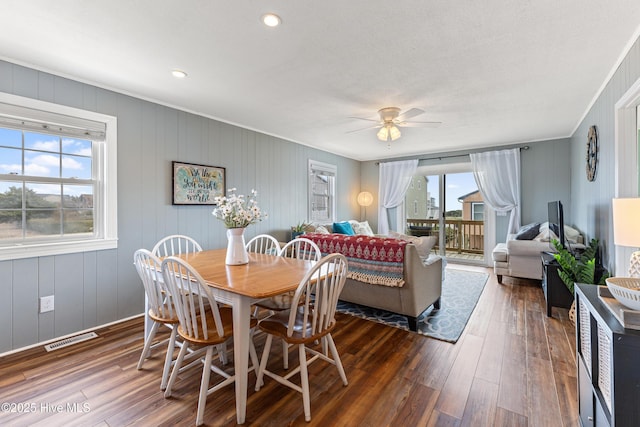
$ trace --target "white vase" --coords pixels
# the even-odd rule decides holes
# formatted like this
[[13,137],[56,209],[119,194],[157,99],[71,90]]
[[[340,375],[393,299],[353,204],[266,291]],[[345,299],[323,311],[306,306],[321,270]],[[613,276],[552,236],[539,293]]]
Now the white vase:
[[248,254],[245,245],[244,232],[245,228],[231,228],[227,230],[227,235],[228,243],[225,262],[228,265],[240,265],[248,263]]

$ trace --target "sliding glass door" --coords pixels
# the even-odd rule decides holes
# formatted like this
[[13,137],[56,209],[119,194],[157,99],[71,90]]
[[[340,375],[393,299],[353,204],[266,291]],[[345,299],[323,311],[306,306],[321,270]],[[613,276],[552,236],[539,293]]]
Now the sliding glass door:
[[407,234],[418,236],[437,236],[438,242],[435,248],[438,254],[454,261],[484,264],[485,204],[479,192],[472,171],[464,171],[450,173],[428,174],[428,169],[419,169],[419,173],[413,177],[405,198],[405,208],[407,219],[406,230]]

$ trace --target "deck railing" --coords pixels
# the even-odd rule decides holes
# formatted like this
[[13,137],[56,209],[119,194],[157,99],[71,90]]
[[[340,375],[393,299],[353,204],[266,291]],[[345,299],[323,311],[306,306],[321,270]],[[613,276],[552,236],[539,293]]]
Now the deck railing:
[[[459,253],[465,253],[484,254],[484,221],[453,219],[446,218],[444,223],[445,241],[445,247],[446,251],[453,251]],[[407,234],[418,236],[434,235],[438,237],[439,229],[439,219],[407,219]]]

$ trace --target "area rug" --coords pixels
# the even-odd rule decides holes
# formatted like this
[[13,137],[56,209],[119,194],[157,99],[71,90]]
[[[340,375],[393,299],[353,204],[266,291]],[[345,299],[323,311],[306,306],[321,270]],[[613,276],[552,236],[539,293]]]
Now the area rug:
[[[462,333],[476,305],[488,279],[488,274],[447,268],[445,272],[445,279],[443,283],[440,310],[434,310],[431,306],[420,316],[417,326],[417,333],[426,336],[453,343],[457,341]],[[377,309],[346,302],[340,300],[337,308],[339,312],[374,321],[409,331],[408,323],[405,316]]]

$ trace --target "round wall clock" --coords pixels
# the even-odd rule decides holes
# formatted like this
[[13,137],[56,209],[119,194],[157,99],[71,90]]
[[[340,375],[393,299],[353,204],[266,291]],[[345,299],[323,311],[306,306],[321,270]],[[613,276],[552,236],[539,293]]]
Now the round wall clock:
[[588,133],[588,137],[586,159],[586,174],[588,181],[594,181],[596,176],[596,172],[598,156],[598,143],[596,126],[590,126]]

